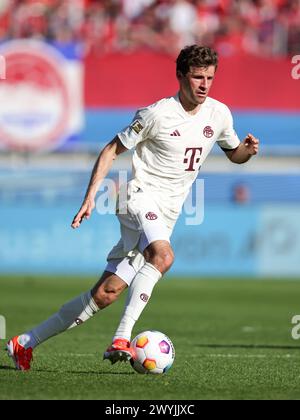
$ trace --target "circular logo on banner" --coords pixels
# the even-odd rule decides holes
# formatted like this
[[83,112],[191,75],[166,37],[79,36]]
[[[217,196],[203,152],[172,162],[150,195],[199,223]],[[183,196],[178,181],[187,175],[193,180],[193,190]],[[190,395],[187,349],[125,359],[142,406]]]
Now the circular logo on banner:
[[212,138],[214,134],[214,132],[211,126],[206,126],[203,131],[204,136],[208,138]]
[[151,212],[148,212],[146,215],[146,219],[151,221],[153,220],[157,220],[158,218],[158,217],[155,213]]
[[10,148],[16,150],[31,151],[47,149],[52,149],[62,141],[68,125],[70,109],[67,84],[62,70],[65,59],[57,50],[47,44],[37,41],[22,40],[9,42],[1,46],[0,54],[4,56],[6,61],[6,80],[0,81],[0,141]]

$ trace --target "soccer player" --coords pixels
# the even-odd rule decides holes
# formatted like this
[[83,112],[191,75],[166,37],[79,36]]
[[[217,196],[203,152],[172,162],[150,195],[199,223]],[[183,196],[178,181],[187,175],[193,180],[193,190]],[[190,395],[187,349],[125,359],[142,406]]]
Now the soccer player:
[[30,331],[15,337],[9,341],[7,347],[9,355],[13,358],[17,369],[26,370],[30,369],[33,349],[51,337],[83,323],[115,301],[125,289],[129,287],[125,309],[112,342],[104,354],[104,358],[114,362],[128,360],[133,356],[130,341],[133,328],[149,300],[154,287],[172,265],[174,256],[170,241],[172,231],[191,186],[216,141],[233,163],[242,164],[258,153],[259,140],[249,133],[241,143],[233,127],[233,121],[231,113],[227,106],[208,96],[218,65],[218,54],[210,48],[194,45],[183,48],[177,59],[177,76],[180,90],[176,96],[163,99],[137,112],[132,123],[103,148],[94,167],[89,185],[81,208],[71,224],[76,230],[84,219],[89,219],[95,206],[95,198],[100,186],[118,155],[130,149],[135,149],[133,157],[133,177],[126,186],[126,191],[121,191],[117,205],[117,215],[120,223],[121,239],[108,255],[106,268],[101,278],[91,291],[85,293],[63,306],[56,314],[40,325]]

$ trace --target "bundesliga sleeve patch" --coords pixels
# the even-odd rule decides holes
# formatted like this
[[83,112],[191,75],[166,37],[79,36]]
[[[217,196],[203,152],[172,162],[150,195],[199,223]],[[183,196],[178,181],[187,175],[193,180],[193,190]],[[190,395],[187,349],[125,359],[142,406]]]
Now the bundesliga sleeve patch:
[[144,127],[139,120],[135,120],[131,125],[132,126],[130,126],[133,131],[137,134],[139,134],[144,128]]

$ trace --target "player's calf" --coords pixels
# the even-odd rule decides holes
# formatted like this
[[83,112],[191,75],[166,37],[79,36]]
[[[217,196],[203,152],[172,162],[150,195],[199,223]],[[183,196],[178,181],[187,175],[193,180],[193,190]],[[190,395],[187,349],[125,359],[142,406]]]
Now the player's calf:
[[126,283],[120,278],[116,275],[111,273],[105,272],[103,276],[100,280],[94,287],[92,290],[92,295],[95,302],[100,309],[104,309],[118,299],[121,293],[128,287]]

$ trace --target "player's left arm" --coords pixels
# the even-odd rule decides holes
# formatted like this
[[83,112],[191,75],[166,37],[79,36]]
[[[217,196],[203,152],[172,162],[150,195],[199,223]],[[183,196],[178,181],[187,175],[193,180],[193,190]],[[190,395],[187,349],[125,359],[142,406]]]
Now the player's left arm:
[[242,141],[236,149],[232,150],[226,150],[225,152],[230,161],[237,164],[241,164],[245,163],[250,160],[252,156],[258,154],[259,150],[259,139],[258,139],[251,134],[248,134],[246,138]]

